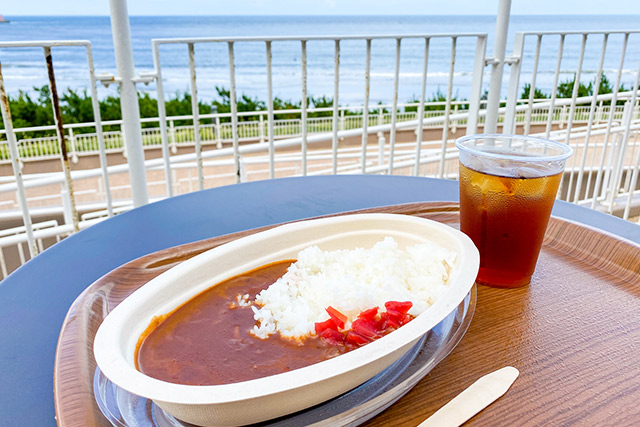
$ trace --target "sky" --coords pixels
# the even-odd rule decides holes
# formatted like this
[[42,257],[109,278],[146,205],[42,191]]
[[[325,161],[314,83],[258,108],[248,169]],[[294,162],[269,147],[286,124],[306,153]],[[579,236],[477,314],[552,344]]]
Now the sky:
[[[498,0],[231,0],[128,0],[129,15],[318,15],[404,15],[495,15],[498,7]],[[603,14],[614,15],[640,14],[640,0],[511,0],[511,14],[517,15]],[[0,13],[7,17],[22,15],[109,15],[109,0],[25,0],[21,1],[3,0],[0,4]]]

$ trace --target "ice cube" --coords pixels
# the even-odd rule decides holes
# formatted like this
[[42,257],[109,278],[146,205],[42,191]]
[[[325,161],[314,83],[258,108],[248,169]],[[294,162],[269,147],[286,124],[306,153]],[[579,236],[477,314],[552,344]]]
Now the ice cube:
[[472,175],[471,181],[471,185],[484,194],[491,192],[513,194],[513,187],[511,184],[511,180],[502,178],[502,177],[477,173]]

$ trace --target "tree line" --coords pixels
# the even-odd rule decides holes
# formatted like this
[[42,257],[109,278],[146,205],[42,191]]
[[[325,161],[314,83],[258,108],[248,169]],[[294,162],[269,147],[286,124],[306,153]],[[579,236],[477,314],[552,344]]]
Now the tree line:
[[[14,128],[35,127],[54,124],[49,85],[39,87],[34,87],[32,92],[21,91],[16,95],[9,98]],[[75,90],[68,88],[60,96],[60,107],[64,124],[93,122],[93,110],[91,97],[86,90]],[[215,110],[219,113],[229,113],[231,109],[230,90],[216,86],[217,98],[211,102],[199,101],[199,114],[210,114]],[[192,114],[191,95],[187,92],[178,92],[165,102],[166,116],[187,116]],[[111,95],[99,100],[100,113],[103,121],[121,120],[120,96]],[[158,117],[157,99],[146,92],[139,92],[138,97],[141,118],[153,118]],[[267,103],[255,97],[243,94],[237,98],[237,108],[239,112],[267,111]],[[310,96],[307,101],[308,108],[333,107],[333,98],[325,96],[316,97]],[[284,100],[277,97],[273,99],[274,110],[301,109],[301,101]],[[559,84],[557,90],[557,98],[568,98],[572,96],[575,81],[575,77]],[[595,81],[586,84],[580,83],[578,87],[578,97],[593,95]],[[613,93],[613,88],[605,74],[602,74],[598,94]],[[446,102],[446,95],[438,89],[426,102]],[[299,113],[280,113],[276,118],[283,119],[295,119],[300,117]],[[331,110],[322,112],[309,112],[308,117],[325,117],[333,115]],[[550,94],[536,88],[534,94],[537,99],[549,98]],[[53,131],[28,132],[29,137],[52,135]],[[529,99],[530,84],[525,84],[520,99]],[[74,129],[78,133],[90,133],[96,130],[92,127]],[[191,124],[190,120],[178,120],[174,122],[176,126]],[[432,105],[425,108],[429,110],[445,109],[443,105]],[[120,129],[115,125],[108,125],[102,128],[106,131]],[[255,117],[239,116],[238,121],[255,120]],[[157,127],[157,123],[142,123],[142,127]],[[404,111],[417,111],[417,106],[407,106]],[[414,96],[408,102],[419,102],[419,98]],[[203,124],[211,123],[211,119],[202,119]],[[360,114],[360,111],[351,112],[347,110],[346,114]],[[465,101],[456,95],[451,99]],[[4,124],[0,119],[0,129],[4,129]],[[622,84],[620,91],[628,90]],[[228,117],[221,121],[229,121]]]
[[[567,80],[558,84],[556,98],[572,98],[574,89],[576,76],[574,75],[573,79]],[[577,97],[593,96],[596,81],[595,80],[586,84],[581,82],[578,86],[577,93]],[[614,87],[605,74],[602,74],[599,85],[598,95],[601,95],[613,93]],[[552,96],[550,93],[546,93],[538,88],[535,88],[534,93],[534,99],[548,99]],[[530,97],[531,85],[527,82],[523,88],[523,92],[519,99],[527,99]],[[619,88],[619,92],[627,91],[632,89],[625,88],[624,84],[621,84]],[[611,105],[608,101],[603,104],[606,105]],[[617,104],[622,104],[624,101],[618,101]]]
[[[50,89],[48,85],[34,87],[32,92],[20,90],[16,96],[8,96],[14,128],[35,127],[53,125],[54,121]],[[86,89],[78,90],[68,88],[59,96],[62,119],[65,124],[94,122],[94,117],[92,100]],[[192,98],[189,92],[178,92],[165,102],[166,116],[192,116]],[[216,87],[218,98],[212,102],[198,101],[199,114],[209,114],[215,111],[219,113],[231,113],[230,91],[226,88]],[[120,96],[111,95],[99,100],[100,113],[102,121],[121,120]],[[138,92],[138,99],[141,118],[158,118],[158,100],[146,92]],[[266,102],[244,94],[237,98],[237,112],[267,111]],[[308,97],[308,108],[332,107],[334,101],[329,97]],[[296,102],[275,97],[274,102],[274,110],[300,109],[301,101]],[[324,112],[309,112],[307,117],[331,116],[331,111]],[[40,132],[27,132],[32,137],[52,134],[53,130]],[[78,133],[90,133],[96,130],[92,127],[73,129]],[[278,115],[278,118],[298,118],[299,114],[286,113]],[[176,126],[191,124],[191,120],[175,120]],[[102,128],[106,131],[119,129],[118,125],[107,125]],[[141,123],[142,127],[157,127],[157,123]],[[252,119],[241,115],[238,120],[243,121]],[[211,123],[212,119],[202,119],[203,124]],[[0,129],[4,129],[4,124],[0,117]],[[222,118],[222,121],[229,121],[229,118]]]

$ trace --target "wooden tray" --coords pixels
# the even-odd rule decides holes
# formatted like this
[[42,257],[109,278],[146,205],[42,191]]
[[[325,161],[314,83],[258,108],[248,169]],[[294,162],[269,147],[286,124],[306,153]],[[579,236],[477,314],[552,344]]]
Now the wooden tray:
[[[563,425],[575,423],[585,425],[618,424],[629,425],[640,420],[640,316],[640,246],[588,227],[557,218],[551,218],[536,271],[530,286],[512,290],[478,287],[476,313],[467,333],[458,347],[413,389],[390,408],[365,425],[415,426],[481,376],[506,365],[516,366],[522,374],[507,394],[471,420],[469,425]],[[180,262],[218,245],[267,228],[266,227],[192,243],[154,253],[130,262],[114,270],[87,288],[72,305],[62,326],[54,367],[54,387],[56,414],[59,425],[73,427],[109,424],[95,403],[92,385],[96,365],[92,353],[93,338],[102,320],[124,298],[154,277]],[[458,205],[454,203],[414,203],[357,212],[384,212],[420,216],[458,227]]]

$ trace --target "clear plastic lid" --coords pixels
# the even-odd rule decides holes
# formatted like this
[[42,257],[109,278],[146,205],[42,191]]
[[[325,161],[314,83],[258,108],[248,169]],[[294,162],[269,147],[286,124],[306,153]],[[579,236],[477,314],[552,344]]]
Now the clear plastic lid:
[[566,161],[573,153],[573,149],[568,145],[555,141],[537,137],[520,135],[478,134],[459,138],[455,142],[460,154],[460,162],[465,166],[474,170],[494,175],[516,177],[536,177],[552,175],[562,172]]

